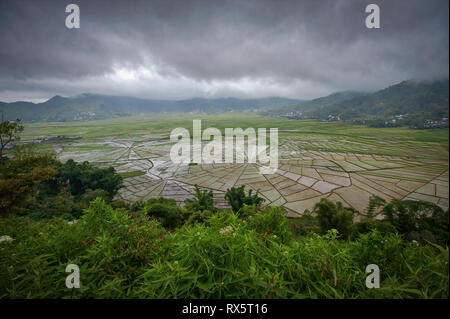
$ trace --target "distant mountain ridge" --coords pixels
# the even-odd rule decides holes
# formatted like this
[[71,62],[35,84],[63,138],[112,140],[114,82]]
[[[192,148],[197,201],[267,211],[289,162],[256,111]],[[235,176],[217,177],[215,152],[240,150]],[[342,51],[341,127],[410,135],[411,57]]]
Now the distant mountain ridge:
[[20,118],[25,122],[44,121],[69,121],[92,120],[135,115],[145,113],[161,113],[188,112],[213,114],[229,112],[255,111],[259,114],[273,116],[282,116],[297,119],[340,120],[358,122],[365,124],[369,121],[377,121],[379,126],[396,117],[409,118],[401,123],[416,127],[428,119],[435,120],[449,116],[449,79],[424,82],[410,80],[402,82],[372,93],[350,91],[338,92],[322,97],[311,100],[290,99],[279,97],[273,97],[249,99],[229,98],[218,98],[212,99],[198,98],[179,100],[167,100],[145,99],[122,96],[113,96],[94,94],[83,94],[73,97],[67,97],[55,96],[43,103],[19,102],[6,103],[0,102],[0,112],[4,118],[9,120]]
[[426,118],[435,119],[444,117],[448,117],[449,109],[449,79],[426,82],[420,82],[411,80],[402,82],[388,87],[374,93],[363,95],[318,109],[311,114],[312,117],[318,119],[324,119],[331,115],[335,115],[344,120],[348,120],[363,119],[367,120],[374,119],[388,119],[396,115],[420,116]]
[[113,96],[94,94],[82,94],[75,97],[67,97],[55,96],[43,103],[21,102],[22,101],[8,103],[0,102],[0,112],[2,112],[5,119],[13,120],[20,117],[24,122],[45,121],[71,121],[104,119],[108,118],[135,115],[143,113],[156,113],[191,112],[216,113],[261,110],[274,107],[294,104],[298,104],[301,100],[278,97],[257,98],[253,99],[223,98],[208,99],[204,98],[197,98],[181,100],[166,100],[144,99],[132,97],[120,96]]
[[288,116],[289,114],[293,117],[297,116],[300,117],[308,117],[315,111],[321,108],[358,97],[368,94],[368,93],[359,92],[355,91],[344,91],[342,92],[338,92],[322,97],[307,101],[305,101],[295,105],[285,106],[276,108],[261,112],[261,114],[266,115],[281,115]]
[[[279,116],[297,119],[339,120],[358,122],[364,124],[375,120],[379,124],[397,118],[403,119],[402,123],[406,125],[417,126],[427,120],[439,120],[449,116],[449,79],[431,81],[404,81],[373,93],[351,92],[353,91],[335,93],[328,96],[300,103],[296,105],[279,107],[261,112],[262,115]],[[392,122],[398,124],[398,120]]]

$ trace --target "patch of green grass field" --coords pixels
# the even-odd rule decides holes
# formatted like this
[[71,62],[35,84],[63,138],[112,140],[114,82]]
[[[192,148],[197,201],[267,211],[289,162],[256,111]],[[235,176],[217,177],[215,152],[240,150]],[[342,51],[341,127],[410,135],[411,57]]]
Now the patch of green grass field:
[[[225,128],[278,128],[280,145],[286,145],[296,151],[301,150],[308,150],[330,152],[344,152],[381,155],[423,157],[444,160],[448,160],[448,129],[414,130],[403,128],[373,128],[341,122],[321,122],[292,120],[280,118],[266,117],[248,113],[231,113],[219,115],[179,114],[151,114],[133,117],[116,118],[107,120],[60,123],[55,122],[26,124],[22,139],[25,142],[40,138],[47,138],[57,136],[80,136],[81,139],[71,142],[71,148],[75,148],[79,145],[92,142],[101,142],[109,140],[125,140],[134,145],[139,142],[145,142],[165,138],[169,138],[171,130],[177,127],[183,127],[192,132],[192,120],[201,118],[203,130],[209,127],[218,128],[224,134]],[[82,150],[86,151],[90,146],[83,145]]]
[[130,172],[125,172],[119,173],[120,176],[125,179],[126,178],[135,177],[139,176],[144,175],[147,173],[143,171],[132,171]]

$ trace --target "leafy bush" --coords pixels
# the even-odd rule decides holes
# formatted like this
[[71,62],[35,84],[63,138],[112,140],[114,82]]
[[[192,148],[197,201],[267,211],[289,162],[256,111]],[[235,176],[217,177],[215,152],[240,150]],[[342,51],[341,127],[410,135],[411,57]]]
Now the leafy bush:
[[196,223],[203,223],[209,219],[213,214],[213,212],[208,210],[201,210],[203,211],[198,210],[191,212],[188,209],[188,216],[186,221],[185,224],[190,225],[192,225]]
[[260,234],[266,240],[271,237],[279,240],[283,243],[288,243],[292,238],[292,233],[289,228],[287,219],[284,215],[284,211],[279,207],[270,207],[256,214],[249,217],[248,222],[248,226],[253,229]]
[[386,204],[386,201],[382,198],[381,197],[372,195],[369,199],[369,203],[367,209],[366,208],[368,218],[373,218],[375,214],[375,211]]
[[[121,208],[126,209],[131,209],[129,204],[126,202],[122,200],[117,200],[113,201],[109,204],[115,209]],[[142,208],[143,207],[139,208],[142,209]]]
[[110,194],[106,191],[102,189],[94,189],[96,190],[87,189],[84,194],[80,196],[81,207],[85,208],[89,207],[89,203],[94,200],[94,199],[99,198],[103,199],[106,202],[110,202],[111,198]]
[[259,206],[254,204],[250,205],[245,204],[240,208],[239,213],[239,217],[243,219],[248,219],[249,217],[254,215],[261,211],[261,210]]
[[329,230],[334,229],[338,230],[339,234],[345,239],[349,239],[351,232],[351,227],[353,222],[354,214],[354,210],[350,208],[344,208],[341,202],[336,202],[336,203],[324,198],[322,198],[319,203],[316,203],[313,210],[313,213],[317,214],[320,229],[321,233],[325,233]]
[[134,202],[130,207],[130,209],[132,212],[136,212],[141,210],[145,207],[146,203],[143,201],[138,201]]
[[148,201],[146,206],[144,206],[143,211],[148,215],[159,219],[164,227],[168,228],[173,229],[182,225],[186,218],[188,217],[186,211],[182,208],[176,205],[176,201],[172,199],[168,199],[161,197],[157,199],[151,199]]
[[177,205],[176,204],[176,200],[171,198],[159,197],[157,198],[151,198],[147,201],[147,205],[159,204],[163,204],[173,206]]
[[[105,298],[112,297],[125,297],[127,288],[143,270],[142,266],[151,262],[159,248],[159,244],[164,238],[164,230],[158,222],[142,218],[136,220],[118,210],[114,210],[101,199],[96,199],[77,223],[70,224],[59,218],[37,221],[22,217],[13,217],[7,221],[0,219],[0,233],[7,233],[16,240],[10,243],[0,243],[0,297],[21,298],[37,297],[42,298],[87,297],[101,296]],[[72,263],[79,265],[82,281],[81,289],[69,289],[65,287],[66,265]]]
[[68,161],[59,167],[58,179],[63,183],[67,182],[73,195],[79,195],[84,193],[88,189],[102,189],[108,192],[111,197],[114,196],[120,187],[123,179],[120,175],[116,174],[113,167],[105,168],[103,169],[92,166],[89,162],[77,163],[70,159]]
[[[8,242],[0,242],[0,298],[236,298],[448,298],[448,250],[438,246],[421,245],[402,240],[402,236],[371,231],[352,242],[338,240],[337,230],[330,230],[322,236],[313,233],[289,239],[287,221],[280,208],[266,208],[245,220],[228,210],[215,213],[204,222],[177,228],[172,232],[167,232],[158,221],[150,219],[143,213],[133,217],[122,209],[114,209],[98,197],[77,222],[70,224],[60,218],[35,221],[27,217],[12,216],[0,219],[0,234],[10,236],[15,240]],[[65,268],[70,262],[80,266],[81,289],[67,289],[65,285]],[[366,289],[365,284],[365,268],[370,262],[380,266],[381,280],[379,289]],[[146,206],[160,205],[173,206],[174,201],[153,198]]]
[[233,187],[227,190],[225,194],[225,199],[227,200],[233,211],[237,213],[244,205],[244,204],[249,206],[254,205],[258,206],[265,200],[257,195],[260,193],[258,191],[254,194],[252,194],[253,190],[251,188],[248,193],[249,194],[245,194],[245,185],[241,185],[240,187]]
[[372,230],[376,230],[384,234],[393,233],[397,232],[396,231],[395,227],[391,225],[388,221],[384,220],[377,220],[373,218],[364,218],[360,221],[355,223],[351,226],[351,239],[357,238],[361,234],[365,234],[371,232]]
[[319,234],[320,230],[317,219],[315,216],[313,216],[308,212],[301,215],[303,216],[288,219],[288,224],[289,228],[295,237],[296,236],[301,236],[306,235],[310,233],[315,233]]
[[213,212],[217,210],[214,206],[213,196],[213,192],[210,190],[203,190],[203,191],[199,189],[198,185],[195,185],[195,192],[194,194],[195,198],[193,199],[186,199],[185,202],[185,207],[190,211],[202,211],[207,210]]
[[13,159],[0,164],[0,208],[2,213],[14,212],[23,215],[29,215],[34,218],[49,218],[58,216],[70,219],[79,217],[83,209],[89,207],[89,202],[99,196],[109,202],[121,185],[122,178],[114,172],[114,168],[102,169],[96,168],[87,162],[77,164],[72,159],[63,164],[56,159],[55,153],[47,152],[38,152],[34,146],[18,146],[13,152]]
[[14,160],[9,160],[0,164],[0,214],[3,213],[17,212],[27,201],[35,195],[36,190],[36,186],[45,181],[52,179],[57,173],[56,167],[58,163],[54,154],[50,153],[38,153],[31,147],[18,147],[14,152]]
[[423,243],[429,241],[443,245],[448,245],[449,237],[449,214],[448,210],[445,212],[438,206],[432,203],[422,201],[406,200],[393,200],[383,208],[382,213],[387,221],[393,225],[399,233],[404,234],[408,240],[415,240]]
[[31,198],[24,204],[21,210],[16,213],[21,216],[25,215],[35,219],[58,217],[65,219],[71,219],[80,217],[83,209],[80,205],[78,201],[76,201],[72,195],[63,188],[59,193],[47,200],[43,200],[39,195]]
[[380,231],[374,230],[366,234],[362,234],[359,238],[356,239],[352,246],[352,255],[355,256],[357,262],[362,265],[377,264],[384,273],[397,272],[401,273],[404,269],[401,267],[405,267],[403,260],[403,251],[406,246],[399,234],[392,234],[383,235]]

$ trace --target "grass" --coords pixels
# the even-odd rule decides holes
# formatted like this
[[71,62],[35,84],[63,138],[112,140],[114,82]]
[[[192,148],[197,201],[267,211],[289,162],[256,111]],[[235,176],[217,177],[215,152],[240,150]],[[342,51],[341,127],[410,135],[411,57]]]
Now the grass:
[[123,136],[130,134],[161,134],[168,134],[173,128],[180,127],[192,129],[192,119],[202,119],[202,128],[213,127],[223,130],[227,127],[263,127],[268,128],[275,127],[282,131],[294,131],[298,133],[321,134],[329,134],[356,137],[363,137],[371,139],[406,140],[424,142],[443,142],[448,141],[448,129],[422,130],[410,130],[406,128],[371,128],[359,125],[354,125],[342,122],[323,122],[301,121],[268,117],[244,113],[239,114],[205,115],[183,115],[183,120],[179,120],[179,115],[148,115],[136,117],[127,117],[107,120],[59,123],[57,122],[25,124],[24,138],[34,137],[38,135],[47,136],[63,135],[68,136],[80,136],[84,138]]
[[[128,117],[105,120],[81,122],[55,123],[40,123],[26,124],[22,139],[25,142],[38,138],[62,135],[67,136],[79,136],[83,139],[70,142],[67,151],[88,151],[98,146],[86,146],[81,144],[103,142],[107,140],[127,140],[135,146],[140,142],[145,142],[169,137],[171,130],[177,127],[184,127],[192,132],[192,119],[202,119],[202,130],[211,127],[219,128],[224,135],[224,129],[228,127],[235,128],[240,127],[244,129],[248,127],[259,128],[278,128],[280,145],[283,151],[283,144],[289,142],[287,150],[304,150],[334,152],[343,152],[395,156],[406,156],[431,158],[439,160],[448,160],[448,143],[449,133],[448,129],[412,130],[405,128],[373,128],[341,122],[323,122],[301,121],[261,116],[249,113],[216,115],[199,115],[185,114],[181,117],[177,114],[152,114],[135,117]],[[48,147],[47,142],[37,147]]]
[[[25,217],[0,218],[0,232],[15,239],[11,242],[0,243],[0,298],[338,298],[448,298],[448,250],[438,246],[420,245],[405,241],[401,236],[394,234],[383,235],[376,231],[362,235],[355,241],[340,240],[335,230],[323,235],[311,234],[294,237],[290,234],[285,218],[276,207],[266,213],[258,213],[245,222],[231,212],[214,214],[203,223],[183,226],[172,231],[165,230],[157,221],[144,215],[131,216],[122,210],[114,210],[97,198],[78,222],[71,225],[59,218],[35,222]],[[81,289],[67,289],[65,285],[67,263],[80,265]],[[366,289],[366,265],[376,263],[381,269],[380,289]]]
[[120,176],[125,179],[126,178],[141,176],[146,174],[146,172],[144,171],[132,171],[128,172],[125,172],[119,173]]

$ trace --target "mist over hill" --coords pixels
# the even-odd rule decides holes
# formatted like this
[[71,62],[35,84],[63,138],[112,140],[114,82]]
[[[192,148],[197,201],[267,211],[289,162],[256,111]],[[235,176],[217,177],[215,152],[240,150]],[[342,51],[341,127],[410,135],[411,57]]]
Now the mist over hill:
[[276,108],[261,112],[262,115],[281,116],[285,116],[289,117],[298,118],[309,117],[314,112],[321,108],[358,97],[365,95],[367,93],[352,91],[345,91],[343,92],[338,92],[322,97],[307,101],[301,102],[295,105],[290,105]]
[[449,79],[432,81],[404,81],[373,93],[350,91],[337,92],[326,96],[310,100],[291,99],[279,97],[273,97],[249,99],[229,98],[216,98],[212,99],[198,98],[179,100],[167,100],[145,99],[123,96],[114,96],[94,94],[83,94],[72,97],[55,96],[42,103],[34,103],[21,101],[9,103],[0,102],[0,110],[2,118],[12,120],[20,117],[23,122],[50,121],[71,121],[94,120],[136,115],[146,113],[174,113],[183,112],[205,114],[215,114],[231,112],[256,112],[261,115],[278,116],[297,119],[338,120],[358,122],[364,123],[373,121],[385,121],[400,115],[405,118],[412,119],[419,126],[426,119],[438,120],[448,116],[449,110]]
[[449,79],[430,81],[404,81],[381,90],[371,93],[352,92],[352,91],[335,93],[328,96],[300,103],[296,105],[280,107],[261,112],[262,115],[278,116],[296,119],[336,120],[343,121],[350,121],[363,124],[370,124],[376,126],[385,126],[388,122],[390,126],[404,125],[419,128],[427,121],[438,121],[448,117],[449,111]]
[[290,99],[278,97],[273,97],[250,99],[226,98],[207,99],[203,98],[197,98],[181,100],[163,100],[143,99],[131,97],[119,96],[113,96],[93,94],[83,94],[73,97],[67,97],[55,96],[48,100],[42,103],[21,102],[23,101],[8,103],[0,102],[0,111],[5,119],[11,120],[19,118],[24,122],[49,121],[69,121],[94,120],[135,115],[145,113],[166,113],[183,112],[206,113],[211,114],[229,112],[254,111],[258,111],[279,106],[298,104],[301,100]]
[[363,119],[387,119],[396,115],[419,115],[433,119],[437,118],[448,117],[449,107],[449,79],[425,82],[413,81],[404,81],[374,93],[359,96],[315,110],[311,115],[315,119],[324,119],[331,115],[338,115],[342,120]]

